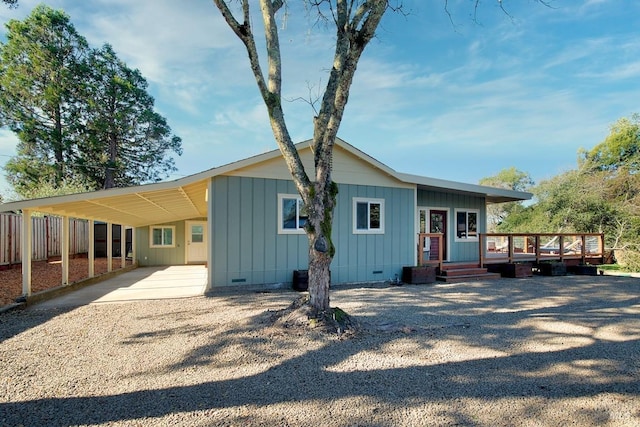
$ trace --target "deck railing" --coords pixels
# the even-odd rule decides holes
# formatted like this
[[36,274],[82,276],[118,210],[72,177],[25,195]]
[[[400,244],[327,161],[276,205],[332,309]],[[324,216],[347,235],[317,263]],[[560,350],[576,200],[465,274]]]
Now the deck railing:
[[418,265],[421,266],[425,265],[436,266],[440,269],[442,269],[443,257],[443,233],[418,233],[418,244],[417,248],[418,256]]
[[509,234],[491,233],[479,235],[479,244],[480,264],[527,262],[578,260],[583,264],[589,262],[599,264],[604,262],[605,251],[604,240],[604,234],[598,233],[554,233]]

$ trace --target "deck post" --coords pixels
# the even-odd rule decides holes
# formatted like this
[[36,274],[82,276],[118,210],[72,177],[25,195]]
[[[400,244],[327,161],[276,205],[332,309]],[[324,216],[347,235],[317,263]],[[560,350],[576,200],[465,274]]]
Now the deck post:
[[485,234],[481,233],[479,235],[479,260],[480,264],[479,267],[482,268],[484,263],[485,252],[486,248],[486,238]]
[[509,263],[512,263],[513,261],[513,244],[514,246],[513,235],[511,234],[509,235],[508,236],[508,259]]
[[443,265],[443,237],[444,239],[443,233],[439,233],[438,236],[439,257],[439,261],[438,266],[439,264],[439,270],[442,271]]
[[88,260],[88,277],[92,279],[95,275],[95,224],[94,220],[88,220],[88,252],[87,256]]
[[22,240],[21,244],[22,254],[22,294],[26,297],[30,296],[32,292],[31,285],[31,269],[32,247],[32,235],[33,229],[32,225],[31,212],[29,209],[23,209],[22,214],[22,231],[21,236]]

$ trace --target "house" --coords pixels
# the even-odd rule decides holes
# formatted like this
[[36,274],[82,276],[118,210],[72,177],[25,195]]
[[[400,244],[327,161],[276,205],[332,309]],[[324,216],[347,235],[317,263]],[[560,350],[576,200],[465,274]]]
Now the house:
[[[308,268],[308,241],[302,228],[305,218],[293,183],[279,151],[275,150],[173,181],[17,202],[0,205],[0,210],[21,210],[26,218],[36,211],[68,218],[72,217],[123,225],[134,229],[133,256],[140,266],[207,263],[209,287],[291,284],[293,271]],[[485,231],[487,204],[527,200],[532,194],[400,173],[394,170],[342,140],[336,139],[332,175],[339,188],[334,218],[333,239],[337,251],[331,267],[333,284],[386,280],[400,274],[403,267],[416,265],[419,232],[443,232],[443,257],[446,262],[477,261],[479,256],[478,236]],[[313,157],[309,141],[305,141],[296,145],[308,173],[313,170]],[[23,256],[24,288],[28,290],[29,267]],[[29,230],[25,228],[22,238],[25,244],[30,241]]]

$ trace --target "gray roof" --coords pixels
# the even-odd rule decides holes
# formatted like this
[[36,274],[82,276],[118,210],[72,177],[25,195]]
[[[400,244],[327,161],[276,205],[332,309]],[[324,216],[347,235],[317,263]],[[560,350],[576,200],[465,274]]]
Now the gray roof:
[[[139,226],[169,222],[207,216],[207,189],[210,178],[254,165],[281,156],[279,150],[272,151],[214,168],[176,180],[130,187],[19,201],[0,204],[0,211],[15,211],[26,209],[56,215],[76,217],[135,226]],[[464,183],[402,173],[396,171],[342,140],[337,138],[336,145],[367,162],[373,167],[403,183],[414,184],[420,189],[484,196],[489,203],[529,200],[533,195],[529,193]],[[309,147],[310,141],[305,141],[296,145],[299,150]]]

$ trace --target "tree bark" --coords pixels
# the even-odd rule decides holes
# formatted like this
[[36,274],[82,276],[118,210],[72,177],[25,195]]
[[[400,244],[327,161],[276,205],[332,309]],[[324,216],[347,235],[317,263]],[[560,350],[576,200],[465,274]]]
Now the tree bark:
[[65,176],[64,165],[64,145],[61,107],[59,104],[55,106],[54,117],[54,125],[53,140],[52,142],[55,160],[55,168],[56,172],[55,181],[56,185],[60,186],[64,180]]
[[105,169],[105,179],[103,189],[109,189],[115,187],[115,176],[116,166],[118,155],[118,143],[117,136],[112,132],[108,132],[108,143],[109,159],[107,165]]

